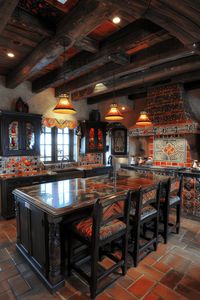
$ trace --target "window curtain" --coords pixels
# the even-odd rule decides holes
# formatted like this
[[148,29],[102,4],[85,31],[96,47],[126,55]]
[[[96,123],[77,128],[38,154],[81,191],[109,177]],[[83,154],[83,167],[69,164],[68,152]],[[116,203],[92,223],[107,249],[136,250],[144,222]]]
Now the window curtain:
[[55,127],[55,126],[61,129],[66,128],[66,127],[70,129],[73,129],[77,127],[77,121],[61,120],[56,119],[52,118],[45,118],[47,117],[43,118],[42,122],[43,126],[48,127]]

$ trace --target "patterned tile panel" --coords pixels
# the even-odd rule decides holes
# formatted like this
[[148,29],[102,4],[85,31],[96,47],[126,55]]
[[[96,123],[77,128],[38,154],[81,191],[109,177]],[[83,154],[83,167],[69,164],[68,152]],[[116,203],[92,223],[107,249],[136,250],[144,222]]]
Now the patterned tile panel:
[[165,161],[176,162],[182,162],[180,163],[186,162],[186,158],[187,150],[186,140],[182,138],[171,138],[169,139],[165,138],[161,139],[157,137],[154,141],[154,161],[162,161],[167,162]]

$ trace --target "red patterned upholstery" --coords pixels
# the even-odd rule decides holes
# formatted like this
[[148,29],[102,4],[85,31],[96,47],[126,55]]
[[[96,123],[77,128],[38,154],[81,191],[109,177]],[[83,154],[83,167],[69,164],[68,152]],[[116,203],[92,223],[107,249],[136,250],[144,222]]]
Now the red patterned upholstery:
[[[169,204],[171,205],[175,204],[175,203],[180,201],[180,197],[178,196],[173,196],[169,198]],[[166,202],[165,201],[165,198],[161,198],[160,201],[162,203]]]
[[152,190],[143,194],[142,203],[143,205],[147,202],[151,200],[156,198],[157,192],[157,190],[155,189],[153,190]]
[[[103,240],[116,233],[126,228],[126,224],[121,221],[116,219],[112,221],[103,226],[100,227],[100,240]],[[92,230],[93,220],[92,218],[88,218],[81,221],[77,224],[76,223],[75,229],[80,235],[88,239],[90,239],[92,235]]]
[[[141,215],[141,220],[145,219],[145,218],[150,216],[156,213],[157,213],[157,211],[154,207],[150,205],[146,205],[146,206],[142,208]],[[135,216],[135,210],[133,207],[130,212],[131,217],[132,216]]]

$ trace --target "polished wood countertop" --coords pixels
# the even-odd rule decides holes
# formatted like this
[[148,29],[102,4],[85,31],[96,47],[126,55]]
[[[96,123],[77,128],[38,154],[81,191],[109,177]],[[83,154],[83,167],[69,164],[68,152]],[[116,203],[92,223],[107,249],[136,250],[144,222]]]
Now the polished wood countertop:
[[16,197],[19,197],[25,201],[36,206],[42,210],[54,216],[60,216],[82,208],[92,206],[99,197],[104,197],[113,194],[119,194],[127,193],[128,189],[137,190],[140,186],[145,187],[159,182],[163,182],[167,181],[168,177],[159,175],[149,174],[139,174],[135,171],[123,170],[119,172],[119,173],[117,178],[113,179],[108,177],[108,175],[99,176],[88,178],[81,178],[64,180],[19,188],[14,190],[13,193]]

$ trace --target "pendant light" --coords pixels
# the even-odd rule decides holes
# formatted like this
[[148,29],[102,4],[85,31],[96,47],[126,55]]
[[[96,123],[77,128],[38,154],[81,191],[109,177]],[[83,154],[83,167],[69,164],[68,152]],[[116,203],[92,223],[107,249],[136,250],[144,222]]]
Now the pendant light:
[[[76,114],[77,112],[73,106],[72,101],[71,103],[71,98],[68,94],[64,93],[62,93],[59,97],[58,103],[57,104],[53,110],[54,113],[67,114]],[[65,61],[66,63],[65,55],[66,47],[66,42],[65,40],[63,42],[64,54],[63,69],[65,66]],[[64,77],[63,79],[65,83],[65,71],[64,73]]]
[[110,105],[110,108],[105,117],[106,120],[111,121],[120,121],[124,119],[124,118],[121,112],[120,112],[117,104],[114,103]]
[[59,100],[56,106],[53,110],[54,113],[67,114],[75,114],[77,113],[72,104],[68,95],[66,94],[62,94],[59,96]]
[[136,123],[136,125],[141,126],[148,126],[152,125],[152,123],[147,114],[147,112],[143,111],[142,112],[141,110],[140,115]]
[[[124,119],[123,115],[120,111],[117,104],[116,103],[112,103],[110,106],[110,108],[105,117],[106,120],[109,121],[120,121]],[[114,100],[116,99],[115,94],[115,82],[114,73],[113,76],[113,95]]]

